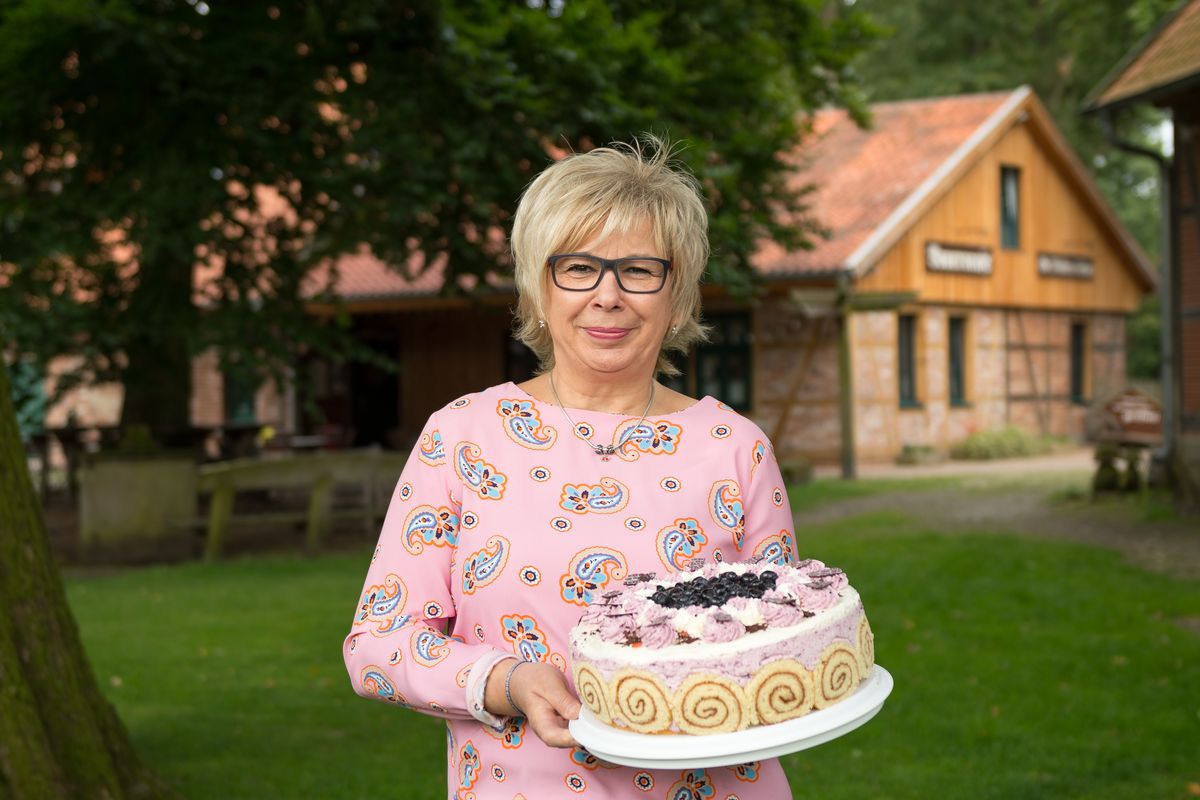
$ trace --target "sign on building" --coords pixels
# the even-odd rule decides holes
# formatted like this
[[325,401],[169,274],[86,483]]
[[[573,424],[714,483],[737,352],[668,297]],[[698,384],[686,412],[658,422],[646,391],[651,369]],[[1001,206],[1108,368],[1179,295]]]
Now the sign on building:
[[925,246],[925,260],[927,270],[937,272],[963,273],[984,276],[992,275],[993,259],[991,249],[951,245],[928,241]]
[[1094,263],[1090,257],[1043,253],[1039,253],[1037,257],[1038,271],[1041,276],[1083,279],[1091,279],[1094,275]]

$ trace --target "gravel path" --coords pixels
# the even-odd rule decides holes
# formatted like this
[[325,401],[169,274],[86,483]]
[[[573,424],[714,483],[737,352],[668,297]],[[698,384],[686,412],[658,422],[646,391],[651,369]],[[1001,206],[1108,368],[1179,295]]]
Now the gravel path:
[[936,471],[925,468],[894,468],[877,473],[881,477],[965,475],[959,486],[880,494],[830,503],[796,514],[797,527],[878,511],[901,512],[938,531],[950,533],[998,532],[1075,541],[1114,549],[1124,554],[1131,563],[1146,569],[1186,579],[1200,579],[1200,519],[1143,519],[1149,515],[1134,497],[1107,497],[1092,503],[1085,494],[1090,478],[1090,454],[1085,462],[1077,454],[1072,458],[1027,459],[1017,462],[990,462],[995,469],[964,468],[962,464],[938,465]]

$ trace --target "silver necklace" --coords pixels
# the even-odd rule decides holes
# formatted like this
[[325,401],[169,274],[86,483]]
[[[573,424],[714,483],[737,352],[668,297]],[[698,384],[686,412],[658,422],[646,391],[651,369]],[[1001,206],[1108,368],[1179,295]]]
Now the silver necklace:
[[[604,461],[608,461],[610,456],[614,454],[616,449],[614,445],[595,444],[590,436],[583,436],[586,442],[593,450],[596,455],[602,456]],[[579,426],[568,413],[557,392],[555,385],[552,370],[549,374],[550,387],[555,400],[560,409],[571,424],[574,431],[579,432]],[[641,418],[635,427],[639,427],[644,423],[655,394],[655,384],[652,380],[650,396]]]

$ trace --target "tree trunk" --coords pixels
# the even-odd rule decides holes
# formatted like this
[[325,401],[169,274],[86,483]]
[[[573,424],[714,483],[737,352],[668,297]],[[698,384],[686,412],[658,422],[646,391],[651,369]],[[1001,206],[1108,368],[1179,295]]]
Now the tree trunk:
[[47,539],[43,519],[29,475],[11,401],[7,366],[0,356],[0,797],[20,799],[131,798],[174,798],[178,796],[140,762],[115,711],[102,695],[85,655]]
[[144,425],[161,446],[181,446],[188,442],[190,430],[191,350],[187,338],[178,332],[194,330],[196,311],[193,300],[191,239],[183,233],[189,229],[184,216],[176,222],[166,221],[167,231],[157,227],[143,233],[149,243],[143,245],[137,283],[124,316],[135,321],[123,346],[127,362],[122,379],[125,391],[121,420],[122,429],[134,425]]
[[182,337],[166,335],[162,337],[141,336],[129,342],[125,350],[129,362],[122,379],[125,392],[121,417],[121,427],[125,429],[132,425],[144,425],[159,445],[176,447],[189,443],[190,420],[191,366],[190,354]]

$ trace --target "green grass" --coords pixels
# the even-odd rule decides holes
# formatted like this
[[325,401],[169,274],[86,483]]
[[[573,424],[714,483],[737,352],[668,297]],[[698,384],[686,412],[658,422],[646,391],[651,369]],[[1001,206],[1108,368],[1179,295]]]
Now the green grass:
[[845,480],[838,478],[822,478],[801,484],[789,484],[788,495],[793,512],[797,513],[835,502],[882,494],[902,492],[917,492],[951,488],[962,485],[965,479],[958,477],[927,477],[923,478],[901,478]]
[[[946,536],[927,532],[902,515],[879,513],[806,528],[800,550],[847,569],[863,595],[876,634],[878,661],[894,675],[897,688],[876,720],[840,740],[783,758],[797,798],[877,798],[1183,798],[1200,775],[1195,746],[1200,736],[1200,637],[1175,622],[1200,616],[1200,583],[1175,581],[1127,567],[1116,554],[1087,547],[999,535]],[[350,691],[338,651],[368,559],[365,554],[305,559],[257,558],[214,566],[188,565],[69,580],[69,595],[95,668],[145,758],[190,798],[352,798],[380,794],[408,798],[444,797],[444,736],[441,722],[357,698]]]

